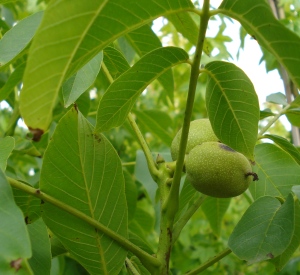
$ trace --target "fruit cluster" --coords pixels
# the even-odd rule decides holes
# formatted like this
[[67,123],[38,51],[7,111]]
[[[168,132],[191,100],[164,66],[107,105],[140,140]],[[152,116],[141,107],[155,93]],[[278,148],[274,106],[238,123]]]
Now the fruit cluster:
[[[221,198],[225,198],[237,196],[246,191],[252,180],[257,180],[256,174],[252,172],[252,167],[248,159],[242,154],[234,150],[228,146],[220,142],[214,133],[209,120],[207,119],[199,119],[191,122],[187,144],[185,162],[185,169],[188,179],[196,190],[204,194],[214,197]],[[171,153],[173,160],[177,160],[179,149],[179,145],[181,137],[181,130],[179,130],[172,143],[171,148]]]

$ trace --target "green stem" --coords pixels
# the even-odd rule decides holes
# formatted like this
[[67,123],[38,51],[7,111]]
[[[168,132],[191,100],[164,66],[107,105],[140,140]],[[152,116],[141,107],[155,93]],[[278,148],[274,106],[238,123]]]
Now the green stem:
[[175,223],[173,231],[173,244],[175,243],[178,238],[180,234],[180,233],[186,224],[203,203],[207,197],[206,195],[203,195],[196,199],[196,200],[187,210],[177,222]]
[[156,164],[152,156],[152,154],[144,138],[131,113],[129,113],[127,118],[133,130],[134,131],[139,142],[145,155],[147,162],[149,171],[155,181],[157,181],[157,179],[159,172]]
[[130,258],[129,260],[126,256],[125,262],[127,267],[131,272],[133,275],[141,275],[136,269],[135,267],[130,260]]
[[122,236],[95,220],[89,216],[66,204],[45,193],[38,189],[36,189],[21,182],[14,179],[8,177],[7,179],[11,186],[27,193],[53,205],[86,222],[100,231],[118,243],[124,248],[130,251],[138,257],[142,263],[150,272],[154,272],[160,265],[160,262],[154,257],[150,255],[132,243]]
[[122,166],[132,166],[136,164],[136,162],[125,162],[127,163],[122,163]]
[[191,73],[188,94],[185,111],[184,121],[183,123],[181,141],[180,139],[179,153],[172,186],[170,192],[169,196],[163,207],[168,209],[168,214],[173,221],[178,208],[179,202],[179,192],[181,176],[183,168],[186,148],[191,118],[192,114],[195,96],[196,89],[199,75],[199,70],[200,64],[204,43],[206,31],[210,15],[209,14],[209,0],[205,0],[203,5],[202,14],[197,45],[193,62],[191,69]]
[[186,275],[196,275],[200,273],[208,268],[232,252],[228,247],[227,249],[226,249],[213,257],[203,264],[197,268],[185,274]]
[[179,202],[179,192],[181,176],[183,168],[187,140],[192,113],[199,73],[199,69],[204,43],[206,31],[209,19],[209,0],[205,0],[203,6],[198,39],[195,54],[191,68],[191,73],[188,94],[182,131],[182,135],[179,148],[179,154],[176,165],[174,177],[172,181],[167,177],[168,171],[164,171],[165,164],[159,165],[161,174],[159,175],[158,184],[160,193],[161,209],[161,216],[160,235],[157,256],[158,260],[162,263],[159,273],[165,275],[169,274],[169,263],[173,240],[172,239],[173,225],[175,216],[178,210]]
[[261,130],[258,135],[258,139],[261,139],[262,135],[279,119],[281,115],[285,114],[285,112],[286,112],[289,107],[290,109],[290,105],[289,104],[284,108],[269,121],[266,126],[264,126]]

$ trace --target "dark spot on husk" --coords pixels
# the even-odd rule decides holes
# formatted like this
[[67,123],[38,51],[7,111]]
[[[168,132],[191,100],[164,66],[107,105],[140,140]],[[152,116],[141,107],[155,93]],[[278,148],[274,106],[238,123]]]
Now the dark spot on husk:
[[40,141],[42,134],[43,136],[44,131],[38,128],[34,129],[30,127],[29,128],[29,129],[32,134],[33,135],[32,140],[36,142]]
[[41,193],[40,189],[38,189],[35,191],[37,195],[40,195]]
[[233,152],[237,152],[228,146],[224,144],[219,144],[220,148],[225,150],[228,151]]
[[23,258],[19,258],[16,260],[14,260],[10,262],[10,266],[16,270],[17,272],[22,266],[21,267],[22,259]]

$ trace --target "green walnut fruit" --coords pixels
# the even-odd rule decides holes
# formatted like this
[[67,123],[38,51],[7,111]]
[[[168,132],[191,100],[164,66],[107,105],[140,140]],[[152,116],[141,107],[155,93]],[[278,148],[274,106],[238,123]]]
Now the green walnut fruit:
[[[203,143],[204,142],[214,141],[218,141],[218,139],[215,135],[212,129],[209,119],[199,119],[191,122],[189,132],[186,150],[186,154],[187,154],[196,146]],[[181,139],[182,129],[180,129],[173,140],[171,146],[171,155],[173,160],[177,160],[179,151],[180,139]]]
[[224,198],[234,197],[243,193],[249,186],[252,181],[258,179],[256,174],[252,172],[252,168],[250,163],[246,157],[242,154],[237,152],[226,145],[218,142],[206,142],[194,147],[187,156],[185,165],[186,169],[187,177],[196,190],[202,193],[213,197]]

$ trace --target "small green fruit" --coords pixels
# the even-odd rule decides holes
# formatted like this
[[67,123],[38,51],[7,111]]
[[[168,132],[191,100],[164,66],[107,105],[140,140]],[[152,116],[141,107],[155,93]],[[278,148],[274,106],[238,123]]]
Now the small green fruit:
[[243,155],[237,152],[226,145],[218,142],[207,142],[193,148],[187,157],[185,165],[186,169],[187,177],[196,190],[202,193],[213,197],[222,198],[234,197],[243,193],[249,186],[252,180],[257,180],[257,175],[252,172],[252,168],[247,158]]
[[[212,129],[209,119],[197,119],[199,120],[191,121],[190,126],[188,138],[186,150],[186,154],[187,154],[196,146],[203,143],[204,142],[214,141],[218,141],[218,139],[215,135]],[[173,140],[171,146],[171,152],[172,158],[173,160],[177,160],[178,156],[180,141],[182,132],[182,129],[180,129]]]

